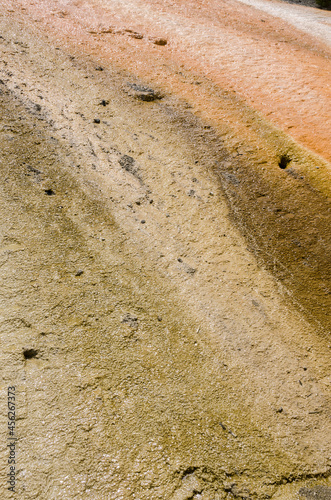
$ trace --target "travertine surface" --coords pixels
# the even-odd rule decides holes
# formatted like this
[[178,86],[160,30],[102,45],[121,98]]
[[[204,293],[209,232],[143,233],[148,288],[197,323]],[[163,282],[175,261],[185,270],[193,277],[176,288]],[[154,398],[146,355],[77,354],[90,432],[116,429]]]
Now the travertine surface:
[[[280,35],[274,25],[282,22],[264,14],[265,24],[251,7],[235,2],[132,2],[5,2],[0,27],[2,57],[0,67],[1,206],[0,270],[1,284],[1,498],[184,500],[330,498],[330,415],[329,252],[330,248],[328,108],[326,78],[329,61],[327,46],[284,23],[282,35],[291,46],[287,55],[274,47]],[[16,386],[17,496],[7,491],[7,386]],[[301,108],[293,85],[304,71],[300,89],[314,81],[315,95],[309,89]],[[287,73],[286,100],[275,91]],[[269,71],[257,47],[263,55],[273,50]],[[286,124],[290,117],[294,124],[289,131]],[[220,43],[228,44],[224,52],[218,49]],[[262,81],[255,87],[255,72]],[[243,33],[251,40],[245,47]],[[167,45],[154,44],[164,38]],[[274,114],[268,122],[268,108]]]

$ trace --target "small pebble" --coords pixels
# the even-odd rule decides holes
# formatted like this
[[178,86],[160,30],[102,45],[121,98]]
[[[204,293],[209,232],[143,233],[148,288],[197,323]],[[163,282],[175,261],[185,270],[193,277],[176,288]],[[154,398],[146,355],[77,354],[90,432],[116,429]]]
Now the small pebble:
[[82,275],[84,271],[80,269],[78,270],[77,271],[75,275],[76,276],[81,276]]
[[145,220],[141,220],[141,224],[145,224],[146,221]]
[[94,123],[100,124],[98,123],[100,123],[100,119],[96,118],[94,119]]

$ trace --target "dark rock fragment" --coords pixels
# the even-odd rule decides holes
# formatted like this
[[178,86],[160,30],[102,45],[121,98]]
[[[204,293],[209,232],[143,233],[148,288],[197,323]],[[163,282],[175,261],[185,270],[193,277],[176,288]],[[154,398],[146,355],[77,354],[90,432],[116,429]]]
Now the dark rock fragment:
[[31,348],[29,349],[25,349],[23,350],[23,354],[25,359],[32,359],[36,357],[37,357],[38,353],[39,352],[35,349]]
[[128,172],[134,175],[137,175],[138,171],[138,168],[135,162],[134,158],[128,155],[123,155],[119,160],[119,164]]
[[163,95],[159,92],[152,89],[146,86],[136,84],[132,83],[127,83],[128,87],[130,87],[129,95],[133,96],[134,97],[139,100],[149,102],[163,98]]
[[126,314],[122,320],[122,323],[125,323],[132,328],[137,328],[138,326],[138,319],[137,317],[132,315],[128,313],[129,314]]

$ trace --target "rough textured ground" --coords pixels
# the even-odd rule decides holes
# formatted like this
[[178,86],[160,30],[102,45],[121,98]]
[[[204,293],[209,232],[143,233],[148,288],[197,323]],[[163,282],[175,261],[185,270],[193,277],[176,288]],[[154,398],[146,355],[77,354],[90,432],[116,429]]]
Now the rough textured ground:
[[[0,28],[1,228],[0,266],[1,286],[1,463],[3,498],[129,500],[329,499],[331,494],[330,419],[330,175],[330,118],[328,77],[330,50],[325,39],[298,29],[272,14],[238,2],[198,2],[116,1],[102,2],[4,2]],[[17,387],[17,496],[6,491],[7,452],[6,404],[7,386]],[[326,23],[329,14],[309,8]]]

